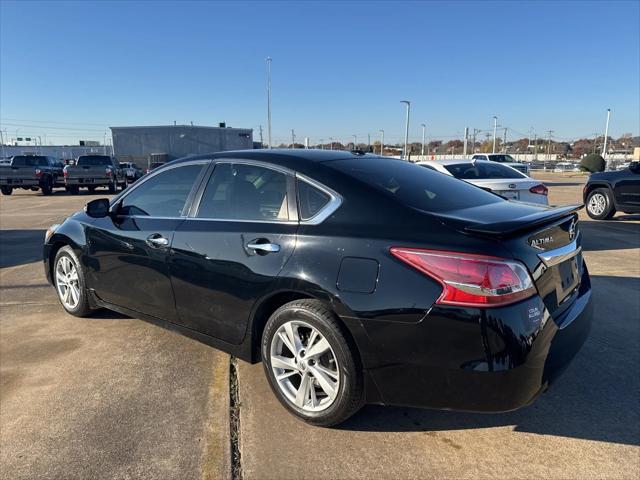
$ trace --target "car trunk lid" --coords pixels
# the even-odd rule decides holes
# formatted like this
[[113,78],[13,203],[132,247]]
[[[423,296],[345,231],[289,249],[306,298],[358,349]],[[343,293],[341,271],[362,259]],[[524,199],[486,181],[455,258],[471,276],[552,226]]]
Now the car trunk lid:
[[442,222],[467,235],[483,237],[500,244],[512,253],[513,258],[525,264],[531,274],[539,294],[552,317],[557,318],[575,299],[583,272],[583,264],[581,252],[581,238],[577,221],[577,211],[583,206],[573,205],[558,207],[541,207],[510,202],[503,202],[437,214]]

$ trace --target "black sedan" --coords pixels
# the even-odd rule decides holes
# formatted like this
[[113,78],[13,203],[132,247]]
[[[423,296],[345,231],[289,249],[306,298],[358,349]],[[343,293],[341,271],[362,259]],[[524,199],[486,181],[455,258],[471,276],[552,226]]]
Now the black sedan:
[[84,317],[97,308],[106,308],[168,326],[250,362],[262,361],[272,390],[286,408],[309,423],[326,426],[341,423],[366,403],[403,405],[488,412],[507,411],[529,404],[557,377],[584,342],[591,324],[590,281],[581,253],[581,238],[576,221],[578,206],[554,208],[511,202],[467,183],[401,160],[347,152],[303,150],[254,150],[189,157],[163,165],[109,201],[100,198],[47,232],[44,248],[44,270],[68,313]]
[[640,213],[640,162],[630,162],[629,166],[626,170],[595,173],[590,176],[583,190],[583,194],[587,212],[590,217],[597,220],[604,220],[609,219],[615,215],[616,211],[621,211],[625,213]]

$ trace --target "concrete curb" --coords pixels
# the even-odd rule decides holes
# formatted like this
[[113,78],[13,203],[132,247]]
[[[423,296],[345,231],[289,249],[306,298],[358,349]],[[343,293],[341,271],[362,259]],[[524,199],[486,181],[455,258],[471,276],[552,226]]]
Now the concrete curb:
[[202,470],[202,480],[208,480],[227,479],[231,478],[230,425],[229,416],[229,403],[230,399],[229,388],[229,371],[230,359],[229,355],[216,350],[213,363],[212,379],[209,387],[208,402],[205,421],[205,444],[203,449]]

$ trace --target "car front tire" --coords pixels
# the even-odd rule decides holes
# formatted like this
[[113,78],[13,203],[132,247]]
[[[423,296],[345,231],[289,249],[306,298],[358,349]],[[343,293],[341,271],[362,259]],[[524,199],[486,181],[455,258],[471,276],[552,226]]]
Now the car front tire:
[[614,206],[610,191],[608,189],[598,188],[600,189],[595,189],[588,194],[586,204],[587,215],[588,214],[590,218],[597,220],[606,220],[611,218],[616,212],[615,206]]
[[89,304],[88,293],[85,282],[83,269],[77,257],[72,248],[68,246],[64,246],[59,249],[55,257],[52,275],[53,280],[59,300],[65,310],[72,315],[79,317],[87,316],[92,310]]
[[355,349],[345,335],[335,315],[317,300],[297,300],[284,305],[274,312],[268,320],[263,333],[261,349],[264,370],[272,390],[278,399],[286,409],[309,424],[326,427],[340,424],[359,410],[363,401],[363,381],[362,368]]
[[13,188],[10,186],[2,186],[1,188],[0,186],[0,190],[3,195],[11,195],[13,191]]

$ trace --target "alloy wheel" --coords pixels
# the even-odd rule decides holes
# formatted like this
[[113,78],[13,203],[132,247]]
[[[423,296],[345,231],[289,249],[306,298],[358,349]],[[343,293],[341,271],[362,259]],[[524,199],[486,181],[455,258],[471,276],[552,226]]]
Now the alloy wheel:
[[590,197],[589,202],[587,207],[592,214],[598,216],[604,212],[606,208],[606,199],[604,195],[600,193],[595,193]]
[[337,397],[340,384],[340,372],[335,353],[325,336],[321,334],[319,330],[305,322],[293,320],[285,323],[279,327],[272,338],[270,352],[270,363],[274,377],[279,388],[289,401],[302,410],[309,412],[317,412],[325,410],[331,406]]
[[75,264],[72,261],[68,256],[61,256],[58,260],[55,273],[56,286],[60,300],[67,309],[74,310],[78,305],[80,301],[80,290],[78,274]]

